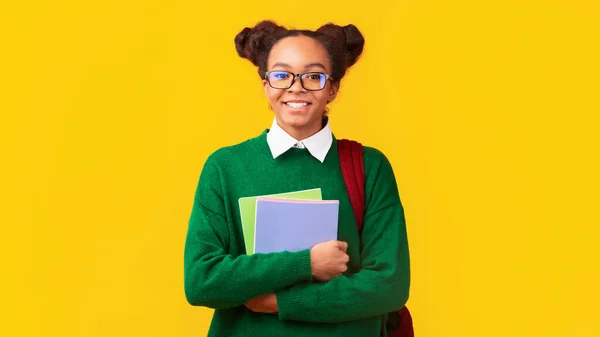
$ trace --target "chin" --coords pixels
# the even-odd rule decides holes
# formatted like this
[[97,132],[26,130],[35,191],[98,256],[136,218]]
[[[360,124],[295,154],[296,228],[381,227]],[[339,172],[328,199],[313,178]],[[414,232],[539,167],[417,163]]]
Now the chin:
[[311,124],[311,121],[310,116],[304,115],[295,115],[288,113],[284,113],[280,115],[281,117],[280,119],[285,125],[296,128],[301,128],[307,126]]

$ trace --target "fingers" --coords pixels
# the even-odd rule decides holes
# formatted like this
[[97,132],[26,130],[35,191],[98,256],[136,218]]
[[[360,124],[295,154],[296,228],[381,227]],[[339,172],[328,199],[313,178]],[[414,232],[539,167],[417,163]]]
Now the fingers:
[[347,265],[343,265],[340,270],[337,274],[337,277],[342,276],[346,271],[347,273],[348,269]]
[[348,247],[348,244],[347,243],[342,241],[338,241],[338,248],[344,252],[346,252]]

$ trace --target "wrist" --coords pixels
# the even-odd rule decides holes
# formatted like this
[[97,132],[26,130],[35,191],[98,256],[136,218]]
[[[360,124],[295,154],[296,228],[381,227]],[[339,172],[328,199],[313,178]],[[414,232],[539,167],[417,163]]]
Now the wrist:
[[277,298],[276,293],[272,293],[270,297],[270,307],[272,308],[272,312],[275,313],[279,312],[278,311],[278,302]]

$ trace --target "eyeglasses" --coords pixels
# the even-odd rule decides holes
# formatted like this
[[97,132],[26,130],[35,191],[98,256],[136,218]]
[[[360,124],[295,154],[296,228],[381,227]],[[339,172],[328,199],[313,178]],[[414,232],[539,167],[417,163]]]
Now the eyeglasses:
[[318,72],[312,72],[297,74],[291,72],[278,70],[276,71],[270,71],[266,72],[265,77],[271,87],[277,89],[288,89],[292,87],[296,77],[299,77],[303,88],[310,91],[316,91],[324,89],[325,86],[328,79],[332,80],[330,75]]

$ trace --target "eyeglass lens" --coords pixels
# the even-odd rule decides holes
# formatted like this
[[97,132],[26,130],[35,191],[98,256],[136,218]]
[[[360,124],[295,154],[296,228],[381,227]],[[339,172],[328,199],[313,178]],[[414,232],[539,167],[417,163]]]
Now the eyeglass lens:
[[[283,71],[273,71],[268,74],[268,80],[271,86],[275,88],[282,89],[286,89],[291,87],[295,78],[293,74],[289,72]],[[305,73],[300,76],[303,87],[308,90],[320,90],[324,88],[326,83],[327,77],[324,73],[312,72],[310,73]]]

